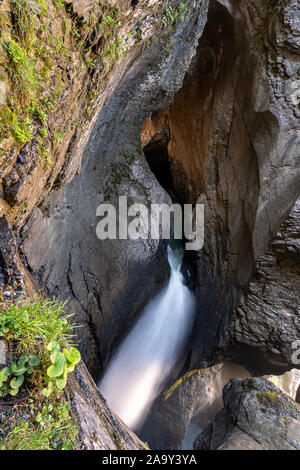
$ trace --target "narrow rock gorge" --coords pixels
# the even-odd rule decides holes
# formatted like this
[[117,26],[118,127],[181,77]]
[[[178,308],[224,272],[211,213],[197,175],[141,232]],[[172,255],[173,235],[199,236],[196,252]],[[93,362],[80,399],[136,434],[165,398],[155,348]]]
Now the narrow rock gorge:
[[[13,360],[10,332],[5,330],[6,305],[37,296],[67,300],[64,310],[72,314],[72,332],[83,362],[71,371],[63,396],[77,422],[83,449],[182,449],[199,449],[300,449],[299,409],[300,365],[300,183],[299,128],[300,76],[299,55],[300,20],[297,0],[189,0],[92,1],[63,0],[4,0],[0,2],[1,39],[0,124],[0,247],[1,281],[0,346],[9,343],[10,353],[0,363],[7,367]],[[149,302],[162,290],[170,276],[167,254],[168,239],[129,239],[125,237],[100,240],[96,232],[99,217],[97,209],[101,203],[119,207],[120,196],[127,196],[128,205],[178,204],[183,208],[187,204],[204,206],[204,246],[199,250],[185,250],[181,267],[182,280],[195,298],[195,320],[185,348],[151,406],[142,427],[131,431],[107,404],[96,386],[103,377],[112,357]],[[6,438],[9,428],[5,422],[8,408],[12,427],[16,414],[5,396],[0,403],[0,438]]]

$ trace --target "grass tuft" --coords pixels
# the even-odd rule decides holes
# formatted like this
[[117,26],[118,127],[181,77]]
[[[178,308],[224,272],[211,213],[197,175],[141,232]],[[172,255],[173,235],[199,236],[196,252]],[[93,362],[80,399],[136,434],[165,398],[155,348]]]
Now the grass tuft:
[[19,103],[22,107],[35,97],[39,88],[39,81],[35,67],[35,61],[29,57],[25,49],[24,49],[16,42],[12,39],[3,42],[3,49],[7,52],[9,59],[8,72]]
[[[22,419],[16,420],[12,429],[0,443],[0,450],[70,450],[78,448],[77,428],[75,421],[69,416],[69,407],[68,403],[62,403],[57,401],[55,404],[49,403],[42,406],[38,412],[31,415],[29,419]],[[27,412],[30,413],[30,406]]]
[[64,309],[67,302],[61,302],[57,300],[46,299],[41,299],[37,296],[30,299],[22,298],[15,303],[0,303],[0,336],[4,336],[9,341],[16,341],[20,344],[16,347],[23,352],[39,353],[41,348],[45,346],[50,342],[57,342],[61,347],[71,340],[70,330],[75,327],[67,320],[73,315],[64,315]]

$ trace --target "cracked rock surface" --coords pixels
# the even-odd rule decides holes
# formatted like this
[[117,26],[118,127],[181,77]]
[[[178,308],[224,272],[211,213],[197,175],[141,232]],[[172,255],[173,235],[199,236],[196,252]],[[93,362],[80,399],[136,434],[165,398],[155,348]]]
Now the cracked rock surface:
[[233,379],[224,387],[223,392],[224,409],[217,415],[213,423],[208,426],[194,441],[194,449],[201,450],[300,450],[300,411],[295,402],[264,378],[252,378],[247,380]]
[[253,373],[273,373],[283,372],[289,368],[299,368],[299,353],[298,355],[300,332],[300,200],[298,200],[291,212],[271,242],[268,249],[258,258],[255,273],[250,283],[248,292],[242,297],[241,304],[233,313],[222,340],[226,350],[238,360],[244,362]]

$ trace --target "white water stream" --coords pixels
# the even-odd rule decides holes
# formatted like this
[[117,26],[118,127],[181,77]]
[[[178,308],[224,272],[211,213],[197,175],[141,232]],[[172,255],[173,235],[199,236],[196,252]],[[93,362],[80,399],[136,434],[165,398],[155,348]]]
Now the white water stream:
[[168,284],[146,307],[135,325],[121,344],[109,364],[105,374],[99,386],[101,392],[108,402],[110,406],[130,428],[137,429],[143,424],[153,401],[161,391],[162,384],[169,375],[177,360],[182,352],[191,329],[193,322],[195,301],[194,296],[187,286],[183,285],[183,277],[180,271],[183,253],[180,249],[173,250],[168,246],[168,257],[171,273]]

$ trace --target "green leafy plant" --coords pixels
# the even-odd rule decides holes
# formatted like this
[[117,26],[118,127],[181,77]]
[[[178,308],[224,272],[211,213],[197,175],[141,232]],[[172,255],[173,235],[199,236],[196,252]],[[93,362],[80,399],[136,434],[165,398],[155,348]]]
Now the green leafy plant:
[[6,105],[0,110],[0,139],[11,136],[18,146],[31,140],[32,136],[33,127],[32,122],[28,117],[20,117],[12,110],[10,106]]
[[34,117],[34,118],[38,119],[40,123],[44,124],[47,120],[47,114],[43,106],[36,103],[33,103],[30,109],[30,111]]
[[49,397],[56,388],[60,391],[63,390],[66,385],[67,381],[67,374],[73,371],[76,364],[81,360],[80,352],[76,348],[72,347],[68,350],[69,349],[64,348],[62,352],[58,343],[54,342],[50,342],[47,346],[47,350],[50,351],[50,361],[51,365],[47,369],[47,387],[43,388],[42,393],[44,396]]
[[19,390],[23,383],[26,373],[30,375],[32,374],[35,367],[39,365],[39,360],[37,356],[33,355],[23,355],[19,357],[18,362],[14,362],[8,367],[4,367],[0,372],[0,397],[4,396],[8,394],[14,396],[18,394]]
[[117,35],[114,40],[110,43],[109,41],[106,42],[106,46],[103,50],[102,55],[103,60],[105,69],[108,71],[111,69],[118,60],[124,57],[124,53],[126,50],[126,45],[122,37],[118,35]]
[[40,131],[41,136],[45,138],[49,137],[48,136],[48,130],[46,128],[42,128]]
[[122,22],[118,19],[120,11],[120,8],[117,4],[110,13],[106,15],[103,15],[102,18],[101,22],[99,26],[100,29],[106,28],[113,29],[121,26]]
[[40,9],[42,15],[47,16],[48,11],[48,7],[46,1],[47,0],[36,0],[36,2],[38,5]]
[[54,134],[53,132],[55,144],[56,146],[58,143],[62,143],[62,142],[64,138],[64,134],[60,131],[54,130]]
[[170,6],[169,4],[163,13],[161,19],[161,23],[162,23],[164,27],[171,26],[172,26],[184,20],[186,12],[187,12],[187,6],[185,2],[179,2],[179,4],[175,7]]
[[17,352],[21,352],[25,350],[26,353],[32,350],[36,353],[40,352],[41,348],[47,351],[46,346],[49,342],[54,341],[61,345],[64,345],[71,341],[72,335],[68,334],[75,326],[68,321],[73,315],[64,315],[64,308],[67,302],[61,302],[57,300],[45,299],[36,296],[30,299],[24,297],[13,303],[0,302],[0,336],[4,336],[9,341],[16,341],[17,345]]
[[[63,316],[63,308],[65,304],[54,300],[44,300],[37,297],[29,300],[22,299],[15,303],[6,304],[0,302],[0,337],[4,336],[7,340],[15,342],[16,354],[21,350],[27,352],[19,358],[17,363],[13,363],[9,369],[10,376],[18,377],[34,373],[32,382],[40,384],[41,394],[48,398],[52,393],[60,393],[66,385],[68,373],[73,371],[76,365],[80,360],[80,352],[73,346],[69,347],[70,337],[68,333],[73,326],[68,322],[67,317]],[[13,392],[5,389],[6,393],[17,394],[23,382],[19,379],[9,384]],[[6,374],[8,370],[2,372],[2,384],[7,384]],[[39,368],[33,371],[32,367],[38,364]],[[37,356],[40,361],[35,365]]]
[[66,449],[81,448],[76,423],[69,413],[69,406],[61,392],[67,383],[68,373],[73,372],[80,359],[80,353],[72,344],[72,336],[70,332],[75,326],[69,322],[70,315],[64,315],[64,308],[66,304],[57,300],[43,299],[36,296],[30,299],[21,298],[14,302],[0,302],[0,337],[4,337],[8,341],[10,353],[15,361],[0,371],[0,397],[7,399],[6,395],[21,396],[23,402],[25,418],[20,419],[20,415],[16,414],[15,422],[10,425],[9,431],[2,440],[0,435],[0,449],[7,450],[20,449],[18,450]]
[[65,3],[65,1],[63,0],[53,0],[54,5],[59,8],[64,7]]

